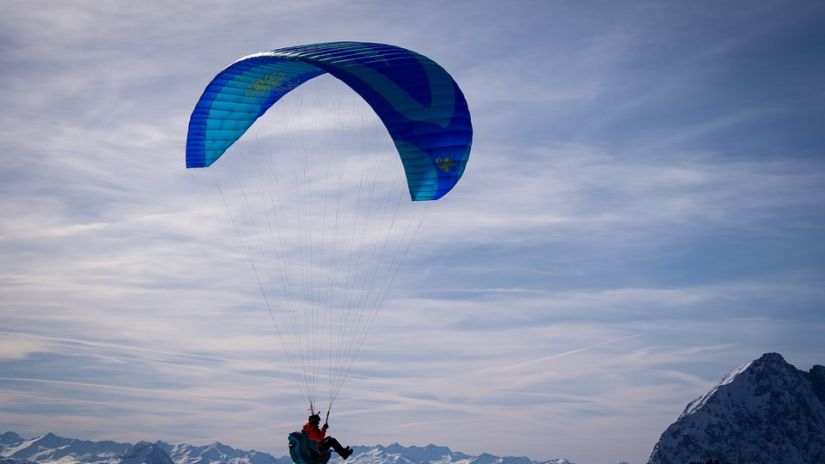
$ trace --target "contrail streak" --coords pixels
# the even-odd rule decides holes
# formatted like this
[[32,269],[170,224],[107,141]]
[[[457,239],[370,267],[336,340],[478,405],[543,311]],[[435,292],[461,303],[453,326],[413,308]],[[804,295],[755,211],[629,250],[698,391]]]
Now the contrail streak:
[[639,332],[637,333],[604,341],[591,345],[573,350],[563,352],[531,360],[526,361],[516,364],[493,370],[498,372],[518,369],[527,366],[579,353],[587,351],[598,347],[636,337],[642,335],[647,332]]

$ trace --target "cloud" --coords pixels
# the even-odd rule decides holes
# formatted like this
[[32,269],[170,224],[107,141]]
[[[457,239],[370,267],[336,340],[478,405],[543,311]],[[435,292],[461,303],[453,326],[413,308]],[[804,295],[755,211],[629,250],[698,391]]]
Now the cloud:
[[0,341],[0,359],[11,360],[23,359],[33,353],[48,351],[48,344],[42,341],[25,336],[17,335],[4,336]]

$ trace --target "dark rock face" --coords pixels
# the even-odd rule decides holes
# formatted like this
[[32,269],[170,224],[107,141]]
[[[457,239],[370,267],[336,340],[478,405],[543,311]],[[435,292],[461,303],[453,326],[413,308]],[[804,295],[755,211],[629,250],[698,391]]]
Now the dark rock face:
[[649,464],[667,464],[702,463],[717,461],[721,463],[800,464],[825,463],[825,366],[815,366],[806,373],[789,364],[778,353],[769,353],[731,372],[708,393],[688,404],[678,420],[665,431],[656,445],[649,460]]
[[825,366],[815,365],[807,375],[811,384],[813,392],[824,405],[825,403]]
[[145,442],[139,442],[132,447],[123,454],[120,459],[119,464],[174,464],[168,454],[157,445]]
[[0,446],[15,446],[20,444],[24,441],[22,437],[15,433],[9,431],[0,436]]
[[32,464],[32,462],[24,459],[4,458],[0,457],[0,464]]

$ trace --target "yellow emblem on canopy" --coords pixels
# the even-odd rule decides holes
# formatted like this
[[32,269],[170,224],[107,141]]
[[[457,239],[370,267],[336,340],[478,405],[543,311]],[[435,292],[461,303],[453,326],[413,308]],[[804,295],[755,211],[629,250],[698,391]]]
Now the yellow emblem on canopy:
[[446,157],[439,157],[435,159],[435,163],[439,168],[445,172],[449,172],[450,167],[457,167],[457,163],[445,156]]
[[284,73],[280,72],[267,75],[252,82],[246,92],[246,96],[252,97],[264,94],[275,88],[279,87],[286,77]]

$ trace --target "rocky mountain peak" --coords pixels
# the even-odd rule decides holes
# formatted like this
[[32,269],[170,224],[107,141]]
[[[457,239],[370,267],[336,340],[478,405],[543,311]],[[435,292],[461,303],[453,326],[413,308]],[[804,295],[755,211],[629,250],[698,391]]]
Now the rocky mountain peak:
[[20,436],[13,432],[9,431],[4,433],[0,438],[0,445],[9,446],[15,446],[23,442],[25,440]]
[[120,459],[119,464],[175,464],[167,453],[156,444],[145,442],[138,442],[123,454]]
[[676,422],[665,431],[654,449],[648,464],[678,464],[716,460],[722,463],[757,462],[764,464],[799,464],[825,461],[825,404],[822,400],[825,380],[822,366],[816,366],[808,373],[798,370],[777,353],[766,353],[761,357],[730,372],[706,394],[689,403]]

